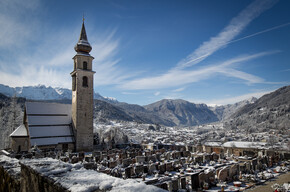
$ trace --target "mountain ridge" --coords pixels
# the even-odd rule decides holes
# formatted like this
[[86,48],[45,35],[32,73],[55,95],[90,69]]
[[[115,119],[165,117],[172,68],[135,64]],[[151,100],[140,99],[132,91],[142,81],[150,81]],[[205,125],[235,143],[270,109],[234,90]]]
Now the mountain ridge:
[[272,129],[278,131],[285,131],[289,128],[290,122],[290,86],[285,86],[270,93],[266,94],[259,98],[256,102],[246,105],[235,112],[231,116],[228,120],[224,122],[224,126],[228,128],[237,128],[244,129],[248,132],[253,131],[250,129],[257,129],[263,131]]
[[[211,107],[204,104],[197,104],[180,99],[164,99],[148,105],[142,106],[135,104],[129,104],[124,102],[120,102],[113,98],[104,97],[97,93],[95,93],[95,109],[94,113],[96,118],[102,121],[110,120],[125,121],[133,121],[142,123],[157,124],[168,126],[192,126],[220,121],[225,121],[229,122],[228,120],[235,118],[240,114],[249,112],[252,108],[246,107],[244,106],[256,106],[251,104],[257,103],[258,99],[253,97],[236,103],[221,106]],[[11,87],[0,84],[0,92],[11,97],[15,95],[24,97],[28,100],[36,100],[46,102],[56,102],[71,103],[71,90],[63,88],[55,88],[43,86],[44,85],[11,88]],[[288,89],[289,86],[276,90],[277,94],[282,91],[282,95],[284,89]],[[262,98],[273,97],[276,95],[270,95],[266,94]],[[240,124],[236,122],[235,126],[239,126]],[[278,101],[277,105],[279,105]]]
[[160,116],[165,119],[168,119],[172,121],[176,125],[190,126],[208,123],[219,121],[216,115],[209,108],[206,104],[196,104],[180,99],[172,100],[164,99],[145,106],[143,107],[149,111],[157,113]]
[[[0,93],[10,97],[14,96],[21,97],[32,100],[56,100],[71,99],[72,97],[72,92],[70,89],[57,87],[54,88],[50,86],[41,85],[33,86],[13,87],[8,86],[6,85],[0,84]],[[97,99],[113,103],[119,102],[114,98],[101,96],[99,93],[94,92],[94,99]]]

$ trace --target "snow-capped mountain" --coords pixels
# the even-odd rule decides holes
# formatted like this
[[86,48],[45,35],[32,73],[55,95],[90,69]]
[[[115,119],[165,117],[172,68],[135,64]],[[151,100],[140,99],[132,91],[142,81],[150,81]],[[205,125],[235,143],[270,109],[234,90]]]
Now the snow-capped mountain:
[[[15,87],[15,88],[0,84],[0,93],[10,97],[12,96],[23,97],[27,99],[36,100],[56,100],[67,99],[71,99],[72,95],[72,93],[70,89],[62,88],[58,88],[60,87],[54,88],[49,86],[47,87],[44,85],[33,86]],[[94,93],[94,99],[97,99],[106,101],[114,103],[118,102],[116,99],[102,96],[98,93]]]
[[211,107],[211,110],[216,114],[219,119],[220,120],[224,120],[229,119],[232,114],[233,114],[241,108],[245,106],[246,105],[251,104],[258,100],[257,98],[253,97],[250,98],[233,104],[222,105],[222,106]]

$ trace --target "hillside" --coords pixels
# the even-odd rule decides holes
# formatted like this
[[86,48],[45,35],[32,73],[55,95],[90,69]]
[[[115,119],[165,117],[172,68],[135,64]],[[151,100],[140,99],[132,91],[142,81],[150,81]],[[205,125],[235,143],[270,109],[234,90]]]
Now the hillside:
[[256,100],[257,102],[257,98],[253,97],[250,98],[236,103],[224,105],[213,107],[210,108],[217,116],[220,121],[221,119],[221,121],[229,119],[234,113],[244,106],[255,102]]
[[122,102],[118,102],[120,103],[115,103],[114,105],[120,108],[126,112],[129,115],[134,118],[137,122],[139,121],[144,123],[155,124],[160,124],[168,126],[175,126],[176,124],[169,119],[166,119],[159,115],[158,113],[147,110],[146,108],[135,104],[130,104]]
[[94,100],[94,122],[107,122],[108,120],[127,121],[132,121],[135,119],[131,117],[131,116],[127,114],[121,109],[111,104],[104,101],[98,100]]
[[0,93],[0,149],[9,147],[9,136],[13,131],[15,129],[22,123],[23,119],[23,112],[24,108],[25,100],[24,98],[11,98],[4,95]]
[[210,110],[208,106],[204,104],[195,104],[181,99],[175,100],[163,99],[163,100],[144,106],[145,109],[152,112],[156,113],[161,117],[164,119],[170,120],[172,122],[176,125],[187,126],[197,125],[202,124],[214,122],[219,120],[214,112]]
[[265,95],[260,98],[255,102],[251,104],[246,105],[239,110],[231,116],[231,120],[226,121],[225,124],[226,127],[233,128],[237,127],[243,129],[245,129],[250,132],[252,129],[256,129],[268,131],[271,129],[276,130],[282,132],[289,130],[290,120],[290,86],[285,86],[271,93]]

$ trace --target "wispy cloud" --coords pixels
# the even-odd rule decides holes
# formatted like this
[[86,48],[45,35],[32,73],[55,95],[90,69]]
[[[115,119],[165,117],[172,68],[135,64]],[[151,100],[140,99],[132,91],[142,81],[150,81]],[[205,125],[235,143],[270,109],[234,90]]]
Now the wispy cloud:
[[143,93],[137,92],[129,92],[123,91],[125,92],[121,92],[122,94],[127,95],[138,95]]
[[[12,61],[18,66],[13,70],[7,66],[6,60],[0,60],[0,74],[1,76],[0,83],[12,86],[18,86],[42,84],[49,86],[71,88],[71,80],[70,73],[73,69],[73,64],[72,57],[76,54],[73,48],[75,43],[77,42],[77,37],[67,31],[73,29],[65,29],[65,31],[58,31],[51,35],[46,37],[46,42],[52,42],[54,43],[44,43],[40,45],[38,51],[29,55],[21,53]],[[123,69],[118,66],[120,60],[116,54],[119,50],[119,41],[113,37],[114,31],[107,34],[96,35],[99,39],[93,39],[89,42],[97,42],[92,44],[93,49],[91,55],[96,57],[93,61],[93,69],[96,73],[94,77],[94,84],[97,86],[118,84],[124,80],[135,75],[135,73],[131,73],[127,70]],[[60,38],[59,42],[53,42],[55,36],[61,37],[64,34],[71,34],[64,38]],[[50,50],[56,47],[62,52]],[[80,26],[75,26],[75,30],[80,30]]]
[[[209,66],[193,70],[184,69],[202,61],[212,54],[230,43],[254,36],[272,30],[288,25],[286,24],[268,29],[261,32],[250,35],[240,39],[234,40],[233,39],[242,32],[245,27],[253,20],[266,10],[272,7],[277,1],[263,0],[256,0],[239,13],[236,17],[232,19],[228,25],[216,36],[205,42],[201,45],[187,57],[179,62],[177,66],[162,74],[152,77],[145,77],[123,82],[120,86],[121,88],[131,90],[152,89],[156,89],[174,87],[183,86],[187,84],[196,82],[213,77],[216,75],[222,75],[237,78],[243,80],[249,84],[266,82],[262,78],[233,68],[233,64],[241,63],[253,59],[271,54],[277,53],[278,51],[263,52],[255,54],[236,57],[220,63],[213,63]],[[180,90],[176,88],[177,92]]]
[[228,43],[232,40],[243,31],[248,24],[266,10],[272,7],[278,1],[268,0],[256,0],[248,6],[242,11],[234,18],[230,22],[217,36],[213,37],[208,41],[205,42],[201,45],[192,53],[178,63],[177,68],[182,69],[191,66],[200,62],[220,49],[224,47]]
[[186,87],[182,87],[180,88],[175,89],[171,92],[180,92],[186,89],[184,88]]
[[124,82],[121,86],[121,88],[131,90],[154,89],[167,88],[181,86],[214,77],[216,75],[222,74],[231,77],[233,77],[244,80],[248,83],[261,83],[265,81],[262,78],[240,71],[233,69],[233,65],[254,59],[260,57],[272,54],[277,53],[277,51],[272,51],[268,52],[263,52],[255,54],[236,57],[217,64],[205,67],[195,70],[171,70],[164,74],[159,76],[151,77],[136,79],[129,81]]
[[159,90],[158,92],[155,92],[154,94],[155,96],[159,96],[160,94]]
[[188,99],[188,100],[194,103],[205,103],[210,106],[222,105],[231,104],[237,103],[237,102],[248,99],[252,97],[260,98],[260,97],[273,91],[275,90],[269,90],[267,91],[262,91],[249,93],[236,96],[223,98],[223,99],[206,100],[202,100]]
[[[42,5],[36,0],[29,0],[29,2],[22,3],[19,1],[4,0],[0,2],[0,25],[5,26],[0,32],[0,48],[10,49],[9,54],[0,56],[0,83],[12,86],[21,86],[43,84],[49,86],[71,88],[71,80],[70,73],[73,69],[73,64],[72,57],[75,55],[74,46],[77,41],[81,26],[81,23],[76,23],[74,26],[51,31],[36,35],[34,28],[30,23],[41,23],[38,17],[31,18],[30,22],[23,19],[22,15],[36,11]],[[131,72],[118,66],[120,59],[117,55],[120,48],[120,40],[114,37],[117,29],[109,30],[100,34],[96,34],[94,29],[87,29],[89,40],[93,48],[91,55],[95,57],[93,64],[93,70],[96,71],[94,81],[96,86],[117,84],[126,79],[133,76],[137,73]],[[30,51],[26,50],[26,47],[30,47]],[[34,47],[27,45],[34,44]],[[10,66],[11,62],[14,65]]]
[[262,34],[268,32],[281,28],[285,27],[289,25],[290,25],[290,22],[286,23],[276,26],[270,28],[254,33],[250,35],[245,36],[241,38],[230,41],[225,44],[226,45],[240,41],[246,39]]
[[117,54],[120,48],[119,41],[119,40],[114,38],[115,30],[113,30],[104,40],[99,39],[96,43],[92,45],[93,47],[92,55],[96,56],[94,62],[94,69],[96,73],[94,77],[94,81],[96,86],[109,85],[119,84],[125,80],[126,79],[131,78],[138,74],[140,72],[129,72],[129,70],[124,68],[122,68],[118,65],[122,59],[118,58]]

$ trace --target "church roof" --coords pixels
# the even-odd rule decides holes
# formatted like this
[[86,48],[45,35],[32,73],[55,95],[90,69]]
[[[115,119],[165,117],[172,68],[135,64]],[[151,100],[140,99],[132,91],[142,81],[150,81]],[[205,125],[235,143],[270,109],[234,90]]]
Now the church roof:
[[71,105],[69,104],[50,103],[34,102],[26,102],[26,117],[28,126],[30,141],[31,145],[39,145],[37,146],[46,145],[55,145],[59,143],[70,143],[74,142],[74,137],[71,124],[72,123],[71,116]]
[[23,137],[28,136],[27,130],[25,126],[26,125],[21,124],[23,125],[21,125],[15,130],[10,134],[10,137]]
[[74,48],[76,52],[85,54],[89,55],[89,53],[92,49],[92,48],[89,42],[88,41],[86,32],[84,22],[83,20],[82,27],[79,39],[77,43]]

